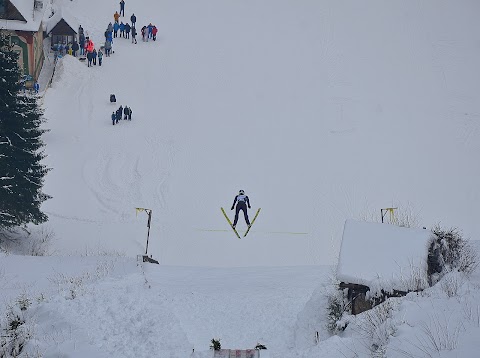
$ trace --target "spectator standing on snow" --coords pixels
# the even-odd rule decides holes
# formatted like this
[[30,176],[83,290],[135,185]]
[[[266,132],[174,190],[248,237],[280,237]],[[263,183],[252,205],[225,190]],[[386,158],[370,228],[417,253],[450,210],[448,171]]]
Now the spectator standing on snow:
[[79,49],[79,45],[75,40],[72,45],[72,53],[75,58],[76,56],[76,54]]
[[121,37],[125,38],[125,25],[122,21],[119,26],[120,34]]
[[132,14],[130,18],[132,25],[131,24],[132,28],[135,28],[136,27],[135,23],[136,25],[136,18],[135,14]]
[[123,108],[121,105],[117,110],[117,114],[116,112],[117,118],[117,124],[119,119],[120,121],[122,118]]
[[118,22],[115,22],[115,24],[113,26],[114,35],[112,36],[115,38],[117,38],[117,36],[120,26]]
[[99,66],[101,66],[102,65],[103,53],[101,49],[100,48],[98,52],[98,56]]
[[137,43],[136,36],[137,32],[135,27],[132,27],[131,32],[132,30],[132,43],[138,44]]
[[96,65],[97,53],[96,49],[93,49],[92,53],[93,57],[93,65]]
[[35,80],[34,87],[35,93],[38,94],[39,92],[39,83],[36,81]]
[[148,42],[148,28],[145,26],[143,26],[141,30],[142,38],[142,39],[144,42]]
[[130,106],[128,109],[128,120],[131,120],[132,114],[132,110]]
[[153,26],[152,31],[153,41],[156,41],[156,37],[158,30],[156,26]]
[[88,63],[87,67],[91,67],[92,66],[93,54],[92,52],[87,52],[87,57]]
[[111,118],[113,126],[114,125],[115,125],[116,120],[116,116],[115,112],[112,112]]
[[114,18],[114,22],[117,23],[118,23],[118,22],[120,15],[118,12],[117,10],[113,16]]
[[128,115],[129,111],[129,109],[126,105],[123,110],[124,118],[124,120],[127,120]]
[[87,42],[86,46],[87,52],[88,52],[92,53],[94,49],[94,44],[92,40],[87,37]]
[[148,26],[147,25],[148,31],[148,38],[152,38],[152,34],[153,26],[150,22]]
[[83,33],[79,35],[79,45],[80,55],[84,55],[85,38],[84,34]]
[[130,32],[131,28],[129,24],[127,22],[125,25],[125,38],[129,39],[130,35]]
[[124,17],[125,3],[125,2],[126,1],[122,0],[120,2],[120,15],[121,13],[123,18]]
[[110,57],[110,53],[112,48],[112,45],[110,41],[106,41],[105,44],[104,49],[105,47],[105,53],[106,57]]
[[107,27],[107,31],[111,33],[113,32],[113,26],[111,22],[110,22],[108,26]]

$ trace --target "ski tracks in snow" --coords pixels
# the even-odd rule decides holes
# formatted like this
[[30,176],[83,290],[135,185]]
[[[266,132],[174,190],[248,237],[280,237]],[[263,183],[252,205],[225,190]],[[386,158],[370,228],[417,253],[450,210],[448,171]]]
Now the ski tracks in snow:
[[134,207],[143,207],[166,208],[169,177],[175,161],[175,147],[173,141],[169,140],[165,141],[151,136],[144,138],[143,142],[130,144],[132,138],[125,135],[121,140],[118,147],[113,148],[106,145],[99,150],[99,155],[84,164],[82,172],[84,181],[98,203],[101,211],[108,215],[112,214],[124,221],[128,221]]

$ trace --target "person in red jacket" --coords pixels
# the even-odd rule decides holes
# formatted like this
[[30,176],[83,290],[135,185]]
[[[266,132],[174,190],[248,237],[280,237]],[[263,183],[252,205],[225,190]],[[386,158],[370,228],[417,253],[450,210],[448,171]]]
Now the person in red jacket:
[[152,31],[153,42],[154,41],[156,41],[156,37],[158,30],[156,26],[153,26]]
[[87,52],[92,53],[94,49],[94,44],[92,40],[90,39],[89,38],[86,46]]

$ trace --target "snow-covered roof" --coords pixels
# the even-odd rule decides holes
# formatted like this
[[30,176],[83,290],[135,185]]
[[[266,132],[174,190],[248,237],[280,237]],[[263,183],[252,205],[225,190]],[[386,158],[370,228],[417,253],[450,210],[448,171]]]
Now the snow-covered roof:
[[21,31],[30,31],[34,32],[38,31],[41,25],[43,17],[44,12],[44,8],[39,9],[35,9],[34,4],[34,0],[9,0],[17,9],[26,20],[27,22],[23,21],[0,19],[0,29],[12,30]]
[[428,248],[432,234],[429,230],[399,227],[394,225],[359,221],[349,220],[345,222],[337,272],[337,279],[344,282],[364,285],[376,292],[379,288],[390,291],[394,289],[401,290],[412,290],[412,279],[418,277],[424,278],[426,273]]
[[46,25],[46,30],[47,34],[50,33],[53,28],[63,19],[75,32],[76,33],[78,33],[79,23],[74,15],[68,10],[64,8],[59,8],[61,9],[57,9],[55,13],[51,18],[47,20]]

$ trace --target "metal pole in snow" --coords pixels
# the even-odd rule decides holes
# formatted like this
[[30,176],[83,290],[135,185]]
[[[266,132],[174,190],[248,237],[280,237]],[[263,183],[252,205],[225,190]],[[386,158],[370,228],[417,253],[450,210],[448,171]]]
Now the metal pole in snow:
[[151,216],[152,210],[150,209],[145,209],[148,215],[148,219],[147,228],[148,228],[147,235],[147,240],[145,256],[146,254],[147,256],[148,250],[149,236],[151,220]]

